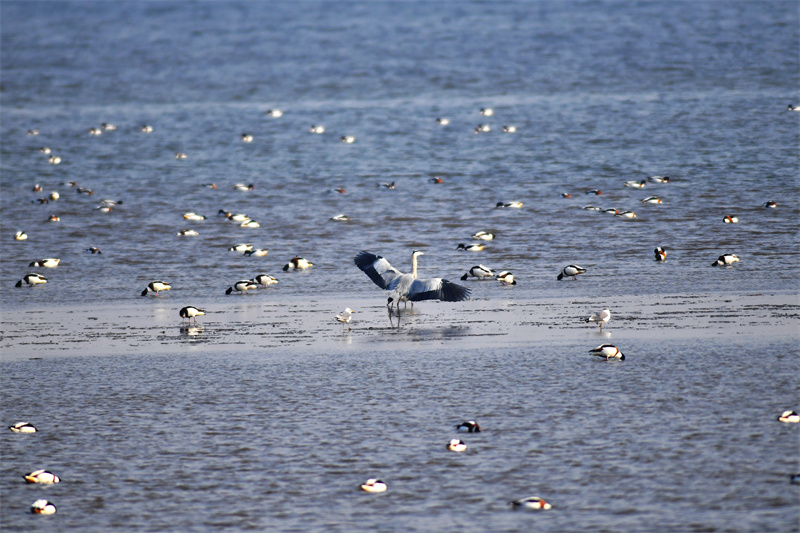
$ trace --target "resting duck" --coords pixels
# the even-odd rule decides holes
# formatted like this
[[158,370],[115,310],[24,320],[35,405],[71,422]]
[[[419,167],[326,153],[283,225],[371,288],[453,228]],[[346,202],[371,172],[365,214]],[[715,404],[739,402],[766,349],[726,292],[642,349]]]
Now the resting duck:
[[460,424],[456,426],[456,431],[464,433],[474,433],[481,432],[481,429],[477,422],[473,420],[465,421]]
[[289,261],[283,268],[284,271],[293,270],[304,270],[314,265],[312,263],[301,257],[296,256]]
[[364,483],[360,485],[361,489],[367,492],[378,493],[385,492],[387,489],[387,485],[379,479],[371,478]]
[[34,514],[43,514],[48,515],[56,513],[56,506],[47,500],[43,499],[39,499],[34,502],[31,506],[31,512]]
[[628,181],[624,182],[624,186],[627,187],[638,188],[642,188],[646,187],[647,183],[647,180],[636,181],[634,180],[632,181]]
[[34,425],[28,422],[18,422],[8,427],[12,432],[19,433],[33,433],[38,432]]
[[29,264],[29,267],[37,267],[54,268],[58,266],[61,260],[57,258],[45,258],[47,259],[42,259],[34,261]]
[[484,231],[480,231],[472,235],[472,239],[479,240],[493,240],[495,236],[493,233],[491,233]]
[[254,139],[253,135],[251,134],[243,133],[242,135],[241,133],[241,138],[242,142],[248,143],[252,143]]
[[724,223],[737,223],[739,222],[738,217],[737,217],[733,215],[726,215],[723,220]]
[[482,280],[493,277],[494,275],[493,271],[489,268],[482,265],[477,265],[470,268],[468,272],[464,274],[461,278],[462,280],[466,280],[470,277],[475,277]]
[[445,126],[450,124],[450,119],[445,117],[441,117],[436,119],[437,124],[442,125],[440,126]]
[[615,346],[610,344],[604,344],[589,351],[592,354],[600,357],[604,357],[606,360],[613,359],[624,360],[625,358],[624,354]]
[[52,484],[60,482],[60,478],[54,474],[48,471],[44,470],[38,470],[22,476],[28,483],[33,483]]
[[266,111],[267,115],[273,118],[279,118],[283,116],[283,114],[282,110],[278,109],[271,109]]
[[244,251],[243,255],[248,257],[252,256],[257,257],[265,257],[268,253],[268,249],[250,249]]
[[207,216],[197,214],[193,212],[189,212],[182,215],[184,219],[194,221],[198,221],[207,219]]
[[446,446],[448,450],[456,452],[461,452],[466,451],[467,445],[462,441],[458,439],[451,439]]
[[523,207],[523,202],[519,201],[516,201],[512,202],[497,202],[497,203],[495,207],[498,208],[514,208],[518,209]]
[[482,251],[486,245],[482,244],[465,244],[461,243],[457,246],[457,250],[471,251],[474,252]]
[[800,423],[800,414],[794,411],[788,410],[782,413],[777,419],[778,421],[786,423]]
[[553,506],[542,499],[534,496],[510,502],[511,507],[515,509],[540,510],[549,510]]

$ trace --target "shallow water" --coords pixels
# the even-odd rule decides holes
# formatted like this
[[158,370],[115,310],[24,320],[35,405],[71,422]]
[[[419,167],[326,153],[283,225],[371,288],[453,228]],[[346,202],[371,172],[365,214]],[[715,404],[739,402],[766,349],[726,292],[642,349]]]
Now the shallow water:
[[[800,249],[797,238],[800,114],[786,111],[787,104],[800,104],[800,13],[782,2],[511,3],[37,3],[11,1],[0,4],[2,125],[0,131],[0,347],[4,424],[29,419],[41,429],[36,435],[4,435],[0,516],[10,531],[55,527],[81,529],[347,531],[365,526],[388,530],[798,530],[800,496],[787,477],[798,470],[796,428],[775,422],[776,414],[800,405],[797,383]],[[406,272],[411,250],[421,249],[420,274],[455,280],[476,263],[514,272],[518,285],[468,281],[473,300],[455,304],[419,303],[398,328],[386,318],[385,296],[351,261],[363,249],[378,253]],[[465,437],[470,450],[457,456],[443,447],[462,418],[477,418],[486,431]],[[224,296],[227,286],[260,273],[274,274],[279,285],[244,296]],[[538,494],[555,506],[550,513],[513,513],[508,500]],[[622,362],[593,361],[587,350],[605,341],[616,342],[630,358]],[[53,487],[26,486],[18,476],[40,467],[54,470],[64,481]],[[456,246],[481,229],[497,234],[481,253],[457,252]],[[607,304],[614,316],[605,337],[580,319]],[[57,503],[57,516],[26,516],[30,503],[42,494]],[[251,215],[262,227],[243,229],[215,214],[221,209]],[[195,326],[181,325],[177,310],[191,304],[210,310]],[[240,241],[271,250],[266,258],[243,257],[226,249]],[[391,487],[384,495],[361,494],[358,484],[377,475]],[[635,221],[580,209],[588,204],[636,211]],[[32,270],[48,276],[46,286],[16,289],[13,283]],[[172,291],[142,299],[140,292],[154,278],[172,282]],[[589,269],[579,281],[557,281],[558,271],[573,262]],[[350,334],[330,319],[347,305],[357,310]],[[297,254],[316,264],[309,271],[284,273],[280,267]],[[622,184],[659,174],[673,181],[634,190]],[[726,269],[709,266],[720,253],[737,253],[742,261]],[[56,269],[28,268],[28,262],[45,257],[62,258]],[[104,198],[124,201],[108,214],[93,209]],[[112,122],[119,128],[93,138],[87,129]],[[50,166],[40,147],[49,146],[64,162]],[[524,201],[523,209],[494,209],[498,201]],[[668,247],[666,263],[652,261],[655,246]],[[209,216],[198,223],[181,218],[189,210]],[[62,196],[57,202],[33,203],[53,190]],[[68,181],[93,189],[94,195],[77,194]],[[478,123],[490,123],[492,133],[474,135]],[[650,194],[663,198],[658,206],[639,202]],[[311,124],[326,125],[322,136],[307,132]],[[255,184],[250,192],[232,190],[234,183]],[[183,228],[195,228],[198,237],[178,237]],[[280,119],[264,115],[272,107],[285,111]],[[721,222],[727,213],[739,216],[738,225]],[[13,241],[16,230],[27,231],[28,241]]]

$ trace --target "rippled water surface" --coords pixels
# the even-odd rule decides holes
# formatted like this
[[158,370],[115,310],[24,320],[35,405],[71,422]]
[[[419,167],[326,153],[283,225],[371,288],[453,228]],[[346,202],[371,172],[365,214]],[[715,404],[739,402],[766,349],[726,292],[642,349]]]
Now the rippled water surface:
[[[787,478],[798,469],[797,428],[776,423],[780,411],[799,407],[797,337],[756,338],[711,317],[715,334],[669,340],[657,318],[614,307],[615,299],[641,297],[654,307],[665,295],[789,295],[795,303],[758,307],[758,321],[797,321],[800,115],[786,108],[800,103],[800,17],[796,4],[783,2],[251,3],[207,2],[10,2],[0,3],[0,300],[3,316],[2,421],[36,420],[39,434],[3,436],[2,520],[8,528],[141,529],[348,531],[366,526],[384,530],[797,530],[799,490]],[[455,280],[476,263],[514,272],[518,286],[468,281],[474,299],[454,307],[420,304],[396,344],[320,334],[317,318],[374,297],[358,327],[383,336],[385,296],[351,262],[364,249],[383,255],[402,271],[410,270],[410,250],[421,249],[420,274]],[[551,303],[544,319],[535,303],[544,298],[608,303],[621,330],[654,331],[629,338],[624,362],[591,361],[585,353],[597,340],[577,337]],[[179,309],[187,303],[216,310],[195,333],[226,349],[174,351]],[[475,343],[447,340],[505,313],[517,325],[549,328],[547,341],[516,342],[508,331],[494,339],[485,328]],[[485,429],[461,456],[444,450],[456,422],[477,417]],[[276,275],[279,285],[242,297],[223,294],[234,281],[261,273]],[[18,476],[39,467],[57,470],[64,482],[54,487],[26,487]],[[538,494],[555,506],[551,513],[512,513],[508,500]],[[36,341],[70,344],[64,357],[20,358]],[[26,516],[29,504],[43,494],[60,506],[54,517]],[[480,229],[497,234],[481,253],[456,251]],[[368,477],[382,477],[391,487],[385,495],[362,495],[356,487]],[[579,282],[556,282],[558,271],[571,262],[589,269]],[[248,214],[262,226],[244,229],[216,214],[220,210]],[[46,286],[16,289],[13,284],[31,270],[48,276]],[[139,293],[154,278],[172,282],[172,291],[143,299]],[[62,329],[30,330],[30,342],[18,341],[26,317],[38,325],[60,320]],[[239,242],[270,250],[266,257],[244,257],[227,249]],[[633,221],[581,208],[587,204],[636,212]],[[296,254],[316,264],[306,273],[280,270]],[[635,190],[622,184],[657,174],[672,180]],[[729,269],[709,266],[722,253],[736,253],[742,260]],[[153,316],[152,340],[140,322],[124,327],[125,316]],[[28,262],[48,256],[62,259],[57,269],[28,268]],[[95,209],[103,198],[123,202],[108,213]],[[668,247],[667,263],[652,261],[655,246]],[[118,126],[95,137],[87,132],[103,122]],[[523,201],[523,209],[495,209],[499,202]],[[75,353],[85,330],[91,353]],[[196,223],[182,219],[189,210],[209,217]],[[98,309],[86,323],[75,309]],[[63,162],[49,165],[44,145]],[[185,227],[198,231],[194,238],[175,235]],[[312,123],[326,126],[324,135],[309,133]],[[477,124],[490,124],[492,132],[473,134]],[[235,183],[254,184],[252,191],[233,190]],[[724,215],[738,215],[739,224],[723,224]],[[38,204],[54,190],[61,199]],[[662,204],[640,203],[655,194]]]

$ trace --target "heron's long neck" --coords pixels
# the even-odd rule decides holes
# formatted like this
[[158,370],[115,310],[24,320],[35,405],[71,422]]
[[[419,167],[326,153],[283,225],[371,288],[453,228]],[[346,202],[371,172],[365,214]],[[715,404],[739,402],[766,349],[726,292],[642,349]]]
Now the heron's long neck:
[[412,258],[412,275],[414,279],[417,279],[417,255],[413,253]]

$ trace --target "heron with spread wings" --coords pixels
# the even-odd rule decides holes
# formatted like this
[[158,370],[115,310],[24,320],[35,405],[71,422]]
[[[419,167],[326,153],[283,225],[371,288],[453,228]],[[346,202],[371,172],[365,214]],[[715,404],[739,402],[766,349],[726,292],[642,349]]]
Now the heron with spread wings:
[[424,253],[415,249],[412,253],[412,272],[404,274],[396,269],[385,259],[381,256],[364,251],[360,252],[354,259],[355,264],[372,279],[372,281],[382,289],[391,291],[387,304],[390,314],[395,303],[397,304],[399,313],[399,303],[411,301],[413,306],[413,302],[425,300],[458,301],[468,300],[470,293],[469,289],[441,278],[417,279],[417,258]]

